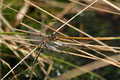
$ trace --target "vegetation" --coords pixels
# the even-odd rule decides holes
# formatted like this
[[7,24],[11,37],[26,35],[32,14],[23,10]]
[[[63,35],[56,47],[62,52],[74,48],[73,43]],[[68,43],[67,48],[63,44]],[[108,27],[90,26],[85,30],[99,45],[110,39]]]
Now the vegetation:
[[[119,0],[0,0],[0,65],[1,63],[0,70],[0,79],[3,80],[24,80],[22,79],[29,80],[69,80],[67,79],[74,80],[119,80],[120,78],[120,38],[120,10],[119,6],[120,2]],[[37,55],[39,57],[35,63]],[[40,57],[38,55],[40,53]],[[33,65],[34,61],[35,64]]]

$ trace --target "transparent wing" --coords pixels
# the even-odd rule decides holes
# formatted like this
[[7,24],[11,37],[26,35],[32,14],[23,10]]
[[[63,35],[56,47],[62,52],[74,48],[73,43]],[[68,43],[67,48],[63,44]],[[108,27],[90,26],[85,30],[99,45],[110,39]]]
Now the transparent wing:
[[[41,36],[38,36],[40,35],[30,33],[29,35],[30,39],[35,40],[40,40],[38,41],[32,41],[35,45],[39,45],[40,44],[42,40]],[[29,31],[35,33],[35,31],[31,30],[30,28]]]

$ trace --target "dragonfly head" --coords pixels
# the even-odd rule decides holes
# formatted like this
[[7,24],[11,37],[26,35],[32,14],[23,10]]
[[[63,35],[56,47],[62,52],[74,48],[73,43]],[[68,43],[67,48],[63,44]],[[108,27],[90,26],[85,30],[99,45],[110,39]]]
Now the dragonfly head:
[[52,35],[48,36],[49,40],[55,40],[56,39],[56,35],[54,34],[50,34]]

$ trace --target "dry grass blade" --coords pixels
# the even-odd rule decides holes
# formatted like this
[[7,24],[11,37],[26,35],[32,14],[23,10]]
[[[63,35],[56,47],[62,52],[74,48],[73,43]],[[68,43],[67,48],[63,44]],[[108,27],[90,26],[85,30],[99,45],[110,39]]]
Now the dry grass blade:
[[91,50],[92,50],[101,55],[114,62],[117,64],[120,64],[120,62],[104,54],[96,50],[91,48]]
[[[68,52],[61,50],[57,50],[55,51],[59,52],[72,55],[77,56],[78,56],[90,59],[96,60],[96,58],[95,57],[83,55],[70,52]],[[88,53],[87,52],[87,54],[88,54]]]
[[[25,14],[26,14],[29,8],[29,4],[25,2],[23,6],[20,10],[19,12],[16,16],[14,25],[15,27],[19,25],[20,20],[22,20],[23,19]],[[24,15],[22,15],[23,13]],[[21,13],[22,13],[22,14],[21,15]]]
[[[6,64],[9,68],[11,70],[12,69],[10,65],[8,64],[10,63],[8,63],[2,59],[0,57],[0,61],[4,63],[2,64]],[[16,76],[15,75],[14,71],[12,71],[13,75],[14,75],[14,79],[17,80],[18,80]]]
[[53,62],[52,62],[49,67],[47,71],[47,73],[44,79],[45,80],[47,80],[49,77],[49,75],[53,67]]
[[[62,19],[64,16],[66,14],[70,11],[75,4],[76,3],[69,3],[62,12],[57,15],[58,18]],[[80,0],[75,0],[78,1]]]
[[[117,60],[113,59],[108,56],[105,55],[93,49],[91,49],[98,53],[104,56],[107,58],[111,60],[105,60],[103,58],[98,57],[94,55],[79,49],[74,48],[74,49],[78,50],[80,52],[84,53],[84,54],[91,56],[91,57],[95,58],[95,60],[101,60],[101,61],[105,61],[106,63],[109,63],[115,66],[120,67],[120,65],[119,65],[120,63]],[[73,48],[73,47],[72,47]]]
[[30,75],[29,80],[32,80],[34,70],[35,66],[34,64],[33,67],[32,67]]
[[[71,39],[72,39],[85,40],[93,40],[91,38],[85,37],[67,37],[59,36],[58,39],[60,38]],[[120,39],[120,37],[95,37],[95,39],[102,40],[109,40]]]
[[13,31],[12,25],[10,25],[6,19],[1,15],[0,16],[1,20],[5,23],[10,30]]
[[119,11],[120,11],[120,8],[113,4],[109,1],[107,0],[103,0],[104,2],[111,6]]
[[[92,6],[90,6],[90,8],[100,11],[101,11],[114,14],[119,15],[120,15],[120,13],[115,12],[108,10],[107,10],[100,8]],[[78,4],[84,6],[88,6],[86,4],[80,3],[74,0],[68,0],[70,1]]]

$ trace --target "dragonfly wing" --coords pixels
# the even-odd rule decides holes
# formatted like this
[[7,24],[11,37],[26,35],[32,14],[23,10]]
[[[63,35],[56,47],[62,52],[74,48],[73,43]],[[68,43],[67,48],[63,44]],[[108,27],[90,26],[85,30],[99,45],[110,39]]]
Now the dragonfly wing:
[[51,43],[47,44],[48,48],[53,49],[51,50],[56,50],[61,48],[64,47],[65,47],[62,43],[55,41],[53,42],[49,42]]
[[[38,35],[30,33],[29,35],[30,39],[35,40],[40,40],[38,41],[32,41],[35,45],[39,45],[41,42],[42,38]],[[30,29],[29,30],[29,31],[34,33],[36,32]]]
[[[46,27],[42,25],[41,26],[41,30],[40,30],[45,36],[46,34]],[[45,19],[42,19],[41,23],[42,22],[44,25],[45,23]]]

